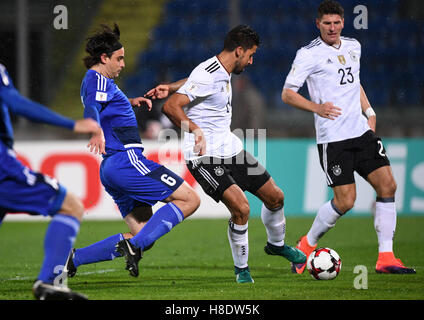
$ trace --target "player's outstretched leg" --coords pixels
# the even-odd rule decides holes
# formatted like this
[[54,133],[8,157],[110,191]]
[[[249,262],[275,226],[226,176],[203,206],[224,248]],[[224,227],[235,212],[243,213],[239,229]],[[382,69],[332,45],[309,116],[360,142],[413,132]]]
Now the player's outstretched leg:
[[[133,209],[124,219],[129,228],[130,232],[116,234],[83,248],[73,249],[65,265],[65,269],[69,277],[75,276],[78,267],[82,265],[90,264],[105,261],[110,261],[122,256],[119,252],[116,251],[116,244],[125,238],[128,239],[132,237],[140,231],[151,217],[153,213],[150,205],[141,203],[137,203]],[[143,249],[144,252],[153,247],[154,242]]]
[[133,238],[120,241],[117,245],[117,251],[121,253],[125,258],[126,262],[126,268],[130,271],[130,275],[134,276],[138,276],[138,263],[142,256],[143,251],[154,243],[158,239],[167,233],[186,218],[192,214],[200,206],[200,199],[196,192],[184,181],[169,197],[163,201],[168,202],[158,210],[148,221],[145,225]]
[[[330,229],[334,227],[338,219],[343,215],[345,211],[339,210],[334,201],[334,198],[321,206],[307,235],[301,237],[298,242],[296,248],[300,250],[305,254],[307,259],[312,252],[317,247],[317,243],[322,236],[327,233]],[[306,262],[298,264],[294,263],[292,265],[292,272],[295,273],[302,274],[306,266]],[[333,188],[335,195],[338,187]],[[349,184],[349,188],[353,187]]]

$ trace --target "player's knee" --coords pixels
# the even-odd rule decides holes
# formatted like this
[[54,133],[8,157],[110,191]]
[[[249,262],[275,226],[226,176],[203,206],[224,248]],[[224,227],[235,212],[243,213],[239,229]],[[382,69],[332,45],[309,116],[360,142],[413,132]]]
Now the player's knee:
[[192,208],[192,212],[196,211],[199,207],[201,202],[199,195],[193,190],[193,191],[189,199],[191,208]]
[[238,221],[247,221],[249,217],[250,213],[250,207],[248,202],[246,201],[240,201],[237,205],[232,208],[231,212],[233,217]]
[[385,181],[375,188],[377,193],[377,196],[380,197],[385,198],[390,197],[394,197],[397,189],[397,185],[395,180],[393,179],[389,179],[391,180]]
[[84,212],[84,206],[81,200],[73,194],[71,193],[67,193],[64,201],[62,205],[61,212],[68,215],[72,216],[78,219],[78,220],[82,220],[82,219]]
[[343,199],[343,200],[338,206],[338,208],[341,212],[345,213],[350,210],[354,207],[355,199],[351,197],[350,197]]
[[283,207],[284,205],[284,194],[280,188],[276,187],[275,186],[275,191],[271,198],[265,202],[265,206],[269,209],[272,210]]
[[391,179],[391,181],[389,183],[385,184],[384,189],[384,196],[391,197],[393,197],[395,194],[397,189],[397,185],[394,179]]
[[200,198],[199,196],[193,188],[186,183],[184,183],[179,191],[177,198],[173,201],[182,211],[185,217],[187,217],[194,213],[198,208],[200,205]]

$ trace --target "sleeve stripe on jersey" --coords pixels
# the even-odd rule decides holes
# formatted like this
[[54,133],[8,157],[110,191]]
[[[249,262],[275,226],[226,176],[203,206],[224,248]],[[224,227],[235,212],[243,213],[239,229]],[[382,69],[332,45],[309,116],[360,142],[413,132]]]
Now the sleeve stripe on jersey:
[[356,39],[347,37],[341,37],[342,40],[350,41],[354,41],[352,42],[356,41]]
[[216,61],[214,62],[213,63],[204,69],[209,72],[210,72],[211,69],[215,68],[218,64],[218,62]]
[[309,49],[313,47],[318,46],[322,43],[321,42],[319,38],[318,38],[314,40],[308,45],[304,47],[307,49]]
[[97,79],[97,90],[100,91],[106,91],[107,80],[106,79],[104,76],[97,74],[96,73]]
[[211,73],[211,74],[220,68],[219,64],[218,66],[217,66],[213,69],[208,72]]

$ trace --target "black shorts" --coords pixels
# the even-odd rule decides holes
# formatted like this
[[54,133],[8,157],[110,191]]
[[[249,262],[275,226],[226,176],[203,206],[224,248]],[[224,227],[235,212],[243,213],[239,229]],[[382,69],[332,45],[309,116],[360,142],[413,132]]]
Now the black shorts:
[[326,175],[327,183],[329,187],[354,183],[354,170],[365,179],[373,171],[381,167],[390,165],[385,149],[380,138],[376,136],[371,129],[359,137],[336,142],[322,144],[318,144],[318,148],[321,166]]
[[225,190],[232,185],[236,184],[244,191],[248,191],[253,194],[270,179],[270,175],[262,165],[247,151],[243,150],[237,155],[231,158],[226,158],[204,157],[191,161],[187,161],[187,166],[192,175],[201,186],[205,193],[212,197],[216,202],[220,201]]

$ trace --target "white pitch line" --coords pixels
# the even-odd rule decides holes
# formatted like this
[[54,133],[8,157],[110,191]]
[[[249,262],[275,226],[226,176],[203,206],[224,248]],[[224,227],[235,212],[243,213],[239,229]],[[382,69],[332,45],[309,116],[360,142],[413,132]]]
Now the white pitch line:
[[[80,275],[85,275],[98,274],[102,274],[106,273],[113,272],[117,271],[117,269],[105,269],[103,270],[93,271],[85,272],[81,272],[77,274]],[[1,281],[25,281],[34,279],[34,277],[24,277],[16,276],[16,277],[3,280],[0,280]]]

